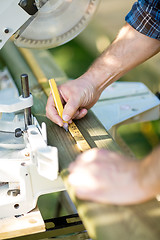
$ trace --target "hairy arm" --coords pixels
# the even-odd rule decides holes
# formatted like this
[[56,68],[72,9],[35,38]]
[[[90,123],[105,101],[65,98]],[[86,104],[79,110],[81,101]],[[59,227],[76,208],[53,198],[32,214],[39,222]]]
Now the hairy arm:
[[123,28],[122,28],[114,41],[102,54],[93,64],[84,75],[87,79],[93,83],[97,89],[101,91],[113,82],[117,80],[126,73],[133,68],[147,60],[160,51],[160,41],[146,36],[140,33],[133,28],[132,28],[127,22]]
[[[68,82],[60,86],[59,89],[62,99],[64,106],[63,116],[63,120],[68,121],[74,118],[79,119],[83,117],[87,114],[87,110],[95,104],[99,98],[103,90],[109,85],[118,79],[130,70],[141,63],[145,61],[160,51],[160,41],[148,37],[140,33],[133,28],[127,23],[120,31],[115,40],[95,61],[85,73],[77,79]],[[47,117],[53,121],[61,126],[63,125],[63,121],[58,115],[53,101],[52,96],[49,96],[46,108],[46,113]]]

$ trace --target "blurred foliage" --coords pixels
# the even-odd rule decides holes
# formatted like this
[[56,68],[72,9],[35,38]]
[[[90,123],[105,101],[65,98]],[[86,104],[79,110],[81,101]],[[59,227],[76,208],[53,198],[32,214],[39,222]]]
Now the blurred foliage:
[[67,75],[69,78],[74,79],[78,77],[84,73],[94,60],[94,56],[87,52],[75,39],[63,45],[49,50],[51,53],[53,57],[56,62]]
[[146,122],[134,123],[120,126],[118,129],[118,132],[121,137],[130,149],[134,154],[137,159],[141,159],[145,157],[148,154],[159,144],[160,140],[160,122],[159,120],[155,120],[155,121]]
[[43,218],[44,219],[54,218],[56,217],[63,216],[68,214],[67,212],[62,205],[61,206],[59,195],[60,197],[60,193],[59,192],[55,193],[45,194],[40,196],[38,200],[38,206],[40,211]]
[[160,91],[160,82],[159,73],[152,68],[153,67],[149,65],[151,64],[145,63],[137,67],[132,70],[125,75],[119,80],[123,81],[136,82],[141,82],[145,84],[153,93],[157,93],[155,92]]
[[0,69],[2,70],[5,66],[6,65],[2,59],[0,57]]
[[118,130],[118,132],[127,145],[134,154],[137,159],[141,159],[151,152],[152,148],[152,147],[150,143],[146,138],[141,131],[140,127],[140,123],[133,123],[135,124],[122,125]]

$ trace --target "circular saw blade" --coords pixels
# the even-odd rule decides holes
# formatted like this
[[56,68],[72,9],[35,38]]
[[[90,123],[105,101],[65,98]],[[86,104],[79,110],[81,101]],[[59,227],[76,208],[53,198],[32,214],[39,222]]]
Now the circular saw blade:
[[[100,1],[101,0],[51,0],[45,1],[47,0],[40,0],[46,2],[38,11],[35,15],[30,18],[28,22],[25,23],[19,31],[14,41],[16,45],[20,47],[35,48],[52,48],[63,44],[69,41],[75,37],[87,26],[97,7]],[[38,2],[39,6],[40,4],[39,0]]]

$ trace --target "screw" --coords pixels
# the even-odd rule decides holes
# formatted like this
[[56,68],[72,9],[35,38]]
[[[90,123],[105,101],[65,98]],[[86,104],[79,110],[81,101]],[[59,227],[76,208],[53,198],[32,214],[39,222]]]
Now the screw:
[[18,209],[20,207],[19,204],[15,204],[14,207],[16,209]]
[[6,34],[9,33],[9,29],[7,28],[5,28],[4,31]]
[[19,4],[22,8],[27,6],[27,1],[25,0],[21,0]]

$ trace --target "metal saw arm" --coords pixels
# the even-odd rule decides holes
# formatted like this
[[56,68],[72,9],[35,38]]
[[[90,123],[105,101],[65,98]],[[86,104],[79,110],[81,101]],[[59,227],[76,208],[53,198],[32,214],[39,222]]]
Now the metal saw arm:
[[19,1],[20,0],[1,0],[0,3],[0,49],[1,49],[10,37],[27,21],[30,17],[30,15],[20,6]]

